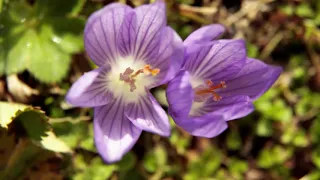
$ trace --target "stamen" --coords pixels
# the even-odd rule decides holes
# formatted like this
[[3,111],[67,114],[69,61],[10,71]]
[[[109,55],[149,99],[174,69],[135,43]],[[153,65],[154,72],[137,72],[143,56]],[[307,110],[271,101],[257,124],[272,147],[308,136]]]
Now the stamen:
[[226,84],[225,81],[221,81],[220,84],[216,85],[215,86],[211,80],[207,80],[206,83],[207,87],[204,87],[204,85],[201,85],[196,88],[195,87],[196,101],[203,101],[208,94],[212,94],[214,102],[215,101],[219,101],[223,98],[215,92],[215,90],[223,88],[226,88]]
[[139,74],[144,73],[145,75],[149,75],[156,76],[160,71],[161,70],[157,68],[153,69],[151,67],[148,63],[147,65],[145,65],[143,69],[140,69],[135,72],[134,71],[134,70],[129,67],[126,69],[124,73],[120,73],[120,80],[125,82],[129,84],[130,88],[130,92],[133,92],[136,88],[135,81],[136,81],[135,79]]
[[156,76],[160,71],[161,70],[157,68],[153,69],[152,69],[150,65],[145,65],[144,70],[143,68],[143,73],[146,73],[144,74],[149,75],[151,72],[152,76]]

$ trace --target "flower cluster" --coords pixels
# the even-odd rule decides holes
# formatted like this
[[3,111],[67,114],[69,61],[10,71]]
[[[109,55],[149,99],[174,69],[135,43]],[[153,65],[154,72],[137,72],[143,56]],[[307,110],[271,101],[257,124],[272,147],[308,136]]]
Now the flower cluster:
[[115,3],[109,5],[94,13],[89,17],[84,32],[84,39],[86,51],[98,68],[86,73],[73,84],[66,97],[67,102],[76,106],[94,108],[94,138],[97,149],[102,158],[109,163],[120,160],[125,153],[129,151],[138,139],[143,130],[165,136],[170,136],[170,126],[167,114],[148,90],[167,83],[167,100],[169,104],[169,112],[176,124],[195,136],[210,137],[215,137],[227,128],[227,121],[243,117],[252,112],[254,108],[252,102],[269,89],[281,73],[281,68],[267,65],[260,61],[247,57],[244,40],[217,40],[218,36],[223,33],[224,27],[220,25],[212,25],[206,26],[194,32],[183,42],[176,32],[166,25],[166,19],[165,4],[159,0],[152,4],[140,6],[134,9],[126,5]]

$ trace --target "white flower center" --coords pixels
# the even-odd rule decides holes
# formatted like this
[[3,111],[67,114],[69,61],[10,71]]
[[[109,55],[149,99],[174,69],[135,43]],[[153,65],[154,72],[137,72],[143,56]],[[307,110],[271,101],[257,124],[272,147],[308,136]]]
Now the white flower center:
[[158,69],[151,69],[151,66],[146,64],[143,60],[136,60],[132,57],[127,57],[123,58],[121,57],[113,64],[111,64],[111,69],[107,76],[108,82],[108,89],[113,93],[115,97],[122,97],[125,102],[128,103],[133,102],[137,102],[141,96],[146,95],[146,91],[145,88],[150,86],[155,80],[154,76],[157,75],[160,70]]

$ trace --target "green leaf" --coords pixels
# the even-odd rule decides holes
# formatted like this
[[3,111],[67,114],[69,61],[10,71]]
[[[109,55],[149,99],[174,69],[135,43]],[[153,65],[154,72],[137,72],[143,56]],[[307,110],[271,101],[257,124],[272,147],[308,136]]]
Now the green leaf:
[[152,151],[148,152],[145,156],[143,161],[143,165],[146,170],[151,173],[153,173],[157,170],[157,166],[156,157],[155,158],[154,153],[155,152]]
[[315,148],[312,153],[312,157],[311,155],[312,159],[312,161],[315,166],[319,169],[320,169],[320,150],[319,152],[320,148],[319,147],[317,148]]
[[72,148],[73,148],[77,147],[82,140],[90,139],[92,142],[93,144],[93,137],[88,134],[88,128],[90,128],[88,125],[88,123],[83,121],[74,123],[72,121],[68,122],[54,123],[52,124],[53,130],[59,139],[63,140],[66,144]]
[[257,46],[251,43],[247,43],[247,56],[253,58],[254,58],[258,57],[259,53],[259,50]]
[[82,32],[84,28],[84,19],[66,17],[67,13],[71,13],[70,15],[76,16],[81,10],[85,0],[58,1],[52,0],[42,0],[36,1],[36,5],[32,6],[24,0],[10,2],[3,14],[5,15],[0,17],[1,24],[0,31],[4,36],[0,38],[0,75],[4,74],[19,73],[26,69],[39,80],[46,83],[49,83],[61,81],[67,74],[71,60],[71,53],[80,52],[83,48]]
[[302,177],[300,180],[319,180],[320,178],[320,171],[318,170],[313,170],[312,172]]
[[193,179],[202,179],[208,177],[212,177],[218,169],[220,166],[222,162],[223,154],[217,149],[213,147],[209,147],[211,148],[206,149],[200,156],[199,158],[193,160],[188,163],[188,170],[184,177],[184,179],[190,180]]
[[96,148],[94,144],[93,137],[94,139],[93,125],[91,122],[88,128],[87,127],[88,131],[88,135],[85,136],[84,139],[80,140],[80,144],[79,146],[84,149],[89,151],[96,152]]
[[258,136],[264,137],[268,137],[272,135],[273,131],[272,125],[272,121],[269,121],[271,120],[265,118],[261,118],[260,120],[259,118],[256,128],[256,132]]
[[82,168],[78,169],[80,170],[80,172],[73,175],[75,176],[71,179],[78,180],[88,180],[86,179],[95,180],[102,180],[109,179],[112,175],[115,170],[117,170],[117,166],[115,165],[107,165],[103,163],[99,157],[92,159],[89,164],[86,164],[84,161],[82,156],[78,155],[76,158],[76,165]]
[[53,82],[57,82],[66,76],[68,71],[71,60],[71,56],[63,52],[55,45],[49,41],[41,37],[45,36],[43,30],[39,36],[35,36],[33,40],[34,45],[32,49],[32,55],[31,59],[32,59],[29,63],[28,69],[35,77],[41,81],[48,83]]
[[294,137],[293,144],[296,146],[300,147],[304,147],[308,146],[309,142],[307,138],[306,133],[302,128],[299,128],[298,132],[297,130],[295,135]]
[[43,139],[41,138],[47,136],[47,133],[50,129],[50,125],[48,122],[48,117],[40,110],[32,108],[28,108],[22,111],[19,110],[17,113],[18,114],[15,118],[15,121],[13,121],[13,128],[20,127],[22,126],[26,133],[28,137],[34,140],[39,141]]
[[285,5],[280,7],[281,12],[282,12],[289,16],[293,15],[294,11],[294,7],[293,6],[289,4],[290,5]]
[[17,44],[10,49],[8,53],[8,58],[7,56],[6,64],[7,74],[18,73],[24,70],[29,62],[30,62],[32,54],[32,48],[35,44],[32,42],[35,37],[36,39],[36,34],[33,30],[29,30],[23,34],[21,39],[17,42]]
[[72,16],[78,15],[86,1],[87,0],[70,0],[66,1],[62,0],[40,0],[36,1],[36,10],[39,15],[49,16],[53,17],[55,16],[59,16],[74,15]]
[[118,169],[120,171],[128,171],[134,167],[137,161],[135,154],[131,153],[133,152],[128,152],[122,159],[122,160],[117,163]]
[[167,162],[167,154],[165,148],[161,145],[159,145],[155,147],[154,150],[149,152],[144,158],[144,166],[146,170],[152,173],[153,173],[158,169],[162,169],[166,166]]
[[42,35],[43,40],[47,39],[46,40],[50,41],[59,47],[60,50],[66,53],[72,53],[79,52],[84,49],[83,48],[83,37],[82,35],[85,23],[84,19],[74,18],[55,17],[51,17],[49,18],[48,18],[43,21],[42,29],[43,37]]
[[43,148],[51,151],[63,153],[71,153],[72,151],[69,146],[68,146],[61,140],[56,137],[54,133],[50,132],[48,132],[46,137],[42,138],[41,142],[40,143]]
[[313,17],[315,14],[314,10],[311,7],[309,3],[302,3],[296,7],[295,12],[298,16],[303,17]]
[[313,120],[310,130],[311,141],[315,144],[319,142],[320,140],[320,115],[319,115]]
[[229,134],[228,132],[227,139],[227,145],[228,149],[233,150],[237,150],[241,148],[242,144],[242,143],[239,132],[238,132],[234,130],[232,130],[232,132],[231,130]]
[[258,157],[258,166],[262,168],[270,168],[276,165],[282,164],[291,157],[293,152],[292,151],[291,149],[286,149],[280,146],[274,146],[270,148],[264,148],[260,153]]
[[236,158],[232,158],[228,163],[228,169],[230,173],[231,173],[233,177],[237,179],[242,179],[240,178],[244,176],[243,175],[248,169],[248,164],[247,162]]

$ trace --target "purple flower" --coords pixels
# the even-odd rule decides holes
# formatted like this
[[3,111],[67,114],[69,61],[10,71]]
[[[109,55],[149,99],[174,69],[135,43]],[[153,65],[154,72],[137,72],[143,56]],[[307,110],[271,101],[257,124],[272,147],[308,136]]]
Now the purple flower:
[[169,105],[169,113],[177,124],[193,135],[211,138],[218,135],[227,128],[227,121],[237,119],[246,116],[254,110],[252,102],[269,89],[279,76],[282,70],[282,68],[268,65],[258,60],[247,57],[245,43],[243,40],[216,40],[217,37],[224,32],[224,27],[220,25],[215,24],[201,28],[190,35],[184,42],[186,50],[185,62],[180,72],[173,80],[169,82],[167,90],[167,98]]
[[76,106],[85,107],[94,107],[94,138],[97,149],[104,160],[109,163],[120,160],[124,154],[130,150],[137,140],[143,130],[155,133],[164,136],[170,136],[170,127],[167,115],[149,91],[149,89],[166,83],[176,76],[180,69],[183,61],[184,53],[184,49],[182,41],[176,33],[166,25],[166,17],[165,6],[162,1],[158,1],[152,4],[140,6],[134,9],[122,4],[117,3],[111,4],[96,12],[91,15],[86,25],[84,35],[85,48],[88,54],[93,61],[99,68],[84,74],[80,79],[75,82],[69,91],[66,97],[67,102]]

